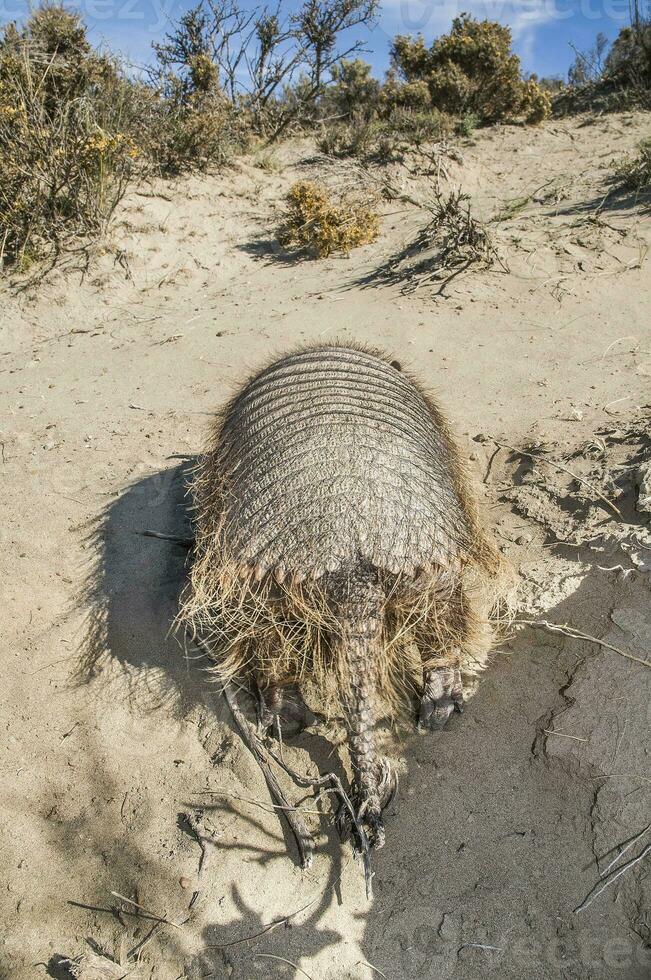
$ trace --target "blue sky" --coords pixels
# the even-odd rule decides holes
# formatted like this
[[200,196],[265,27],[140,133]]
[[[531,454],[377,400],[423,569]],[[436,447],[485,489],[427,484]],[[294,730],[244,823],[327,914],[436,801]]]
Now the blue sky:
[[[382,75],[388,65],[389,40],[396,34],[422,32],[428,42],[447,30],[454,16],[465,10],[480,19],[489,18],[510,26],[513,32],[515,49],[521,57],[525,71],[565,77],[573,56],[571,43],[581,50],[591,47],[599,30],[612,40],[629,18],[629,0],[382,0],[378,25],[368,36],[366,58],[372,63],[378,75]],[[88,25],[91,39],[97,44],[105,42],[113,49],[122,52],[135,64],[143,64],[151,59],[151,43],[161,39],[172,21],[194,4],[195,0],[69,0],[67,6],[81,12]],[[29,7],[25,0],[0,0],[0,23],[24,19]],[[284,0],[289,11],[298,5],[298,0]],[[651,11],[651,0],[642,0],[645,13]],[[251,8],[256,5],[250,0],[242,0],[242,5]]]

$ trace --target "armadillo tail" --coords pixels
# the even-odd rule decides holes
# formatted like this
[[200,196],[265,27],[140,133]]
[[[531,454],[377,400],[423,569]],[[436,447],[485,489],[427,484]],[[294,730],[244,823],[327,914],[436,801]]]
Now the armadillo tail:
[[374,731],[375,715],[377,663],[381,652],[382,628],[382,610],[379,602],[370,601],[367,596],[366,601],[348,600],[340,606],[341,630],[337,643],[337,663],[341,696],[347,725],[358,820],[367,827],[369,843],[375,848],[383,847],[385,836],[382,813],[395,793],[395,781],[387,761],[378,755]]

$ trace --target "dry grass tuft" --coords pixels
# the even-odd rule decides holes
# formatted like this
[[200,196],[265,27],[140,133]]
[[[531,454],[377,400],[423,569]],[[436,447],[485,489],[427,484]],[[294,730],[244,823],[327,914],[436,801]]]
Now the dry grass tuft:
[[633,156],[628,155],[616,163],[615,174],[620,183],[626,188],[638,191],[646,191],[651,190],[651,136],[640,143],[637,154]]
[[307,251],[317,258],[324,257],[336,252],[347,254],[354,248],[374,241],[379,235],[379,217],[374,196],[347,193],[335,199],[325,186],[308,181],[302,181],[293,185],[287,196],[287,210],[278,233],[278,239],[283,246]]

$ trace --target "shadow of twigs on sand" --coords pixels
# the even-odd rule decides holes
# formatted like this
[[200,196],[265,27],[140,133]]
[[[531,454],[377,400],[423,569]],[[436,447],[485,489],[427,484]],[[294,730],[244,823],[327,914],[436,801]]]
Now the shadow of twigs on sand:
[[[218,687],[209,675],[210,660],[173,630],[180,596],[187,580],[188,550],[171,541],[142,536],[146,529],[185,538],[192,536],[186,486],[193,463],[192,459],[136,481],[108,504],[88,533],[87,546],[92,564],[77,602],[88,616],[74,679],[75,685],[87,687],[90,697],[104,703],[127,702],[137,736],[138,719],[149,715],[180,720],[202,716],[202,727],[228,733],[215,739],[230,746],[224,756],[208,752],[208,770],[188,772],[187,794],[168,801],[176,819],[170,831],[176,848],[189,850],[192,865],[198,842],[181,811],[202,814],[216,826],[229,828],[209,845],[214,851],[200,893],[181,932],[162,926],[147,951],[186,969],[188,976],[225,975],[225,963],[244,963],[242,975],[287,976],[286,958],[312,956],[343,937],[319,925],[327,910],[339,898],[343,854],[329,806],[319,804],[320,816],[312,817],[318,835],[317,864],[297,889],[296,909],[305,904],[304,895],[314,896],[300,914],[301,929],[291,930],[293,916],[267,931],[268,919],[248,905],[234,869],[255,864],[257,874],[268,880],[272,868],[285,863],[287,875],[296,874],[298,855],[293,837],[279,813],[252,810],[244,798],[248,795],[270,805],[265,783],[243,745]],[[111,905],[128,916],[129,906],[110,898],[111,887],[130,897],[142,886],[152,905],[163,909],[169,900],[169,869],[149,847],[140,830],[124,837],[130,822],[116,826],[109,811],[83,814],[78,820],[56,827],[56,846],[72,857],[78,836],[86,838],[94,854],[111,854],[111,869],[89,874],[87,887],[67,897],[83,906],[74,914],[93,917],[89,933],[101,938],[120,925]],[[111,756],[102,745],[97,731],[84,750],[93,757],[90,793],[99,800],[121,798],[115,774],[128,778],[128,758]],[[333,758],[333,742],[316,730],[307,730],[286,741],[286,750],[303,749],[303,762],[320,773],[337,768],[347,786],[341,766]],[[230,783],[234,763],[250,775],[255,789],[241,791],[241,798],[198,792],[223,771]],[[230,895],[238,915],[226,923],[211,910],[220,895]],[[155,807],[144,785],[137,790],[143,813]],[[150,746],[152,782],[156,786],[156,747]],[[167,914],[176,921],[188,916],[176,906]],[[291,786],[291,799],[305,797],[305,791]],[[270,893],[268,906],[278,918],[278,904]],[[248,937],[263,931],[264,947]],[[241,692],[242,703],[250,713],[253,705]],[[155,734],[162,722],[152,722],[147,730]],[[126,926],[138,925],[137,920],[126,917]],[[196,952],[199,937],[205,948]],[[316,811],[316,802],[305,805]]]

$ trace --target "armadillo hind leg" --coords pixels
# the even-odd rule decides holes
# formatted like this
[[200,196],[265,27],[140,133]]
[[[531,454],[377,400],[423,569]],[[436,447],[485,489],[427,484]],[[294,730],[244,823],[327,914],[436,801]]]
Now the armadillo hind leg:
[[262,738],[273,733],[275,728],[284,736],[292,737],[311,725],[319,718],[310,709],[304,701],[297,687],[278,684],[271,684],[264,686],[256,682],[258,735]]
[[420,705],[418,721],[418,730],[423,733],[440,729],[445,725],[449,718],[455,710],[459,712],[463,711],[464,694],[459,666],[451,665],[434,667],[425,669],[423,673],[423,693]]

